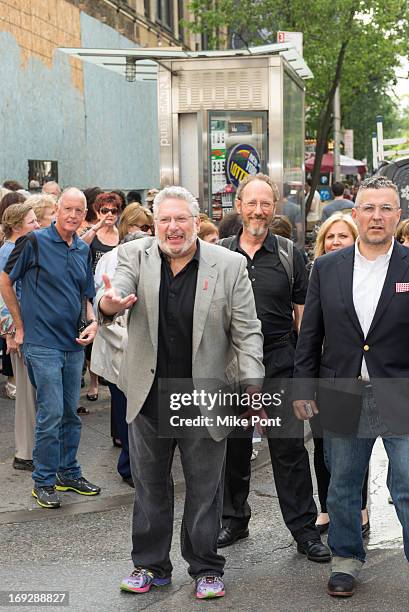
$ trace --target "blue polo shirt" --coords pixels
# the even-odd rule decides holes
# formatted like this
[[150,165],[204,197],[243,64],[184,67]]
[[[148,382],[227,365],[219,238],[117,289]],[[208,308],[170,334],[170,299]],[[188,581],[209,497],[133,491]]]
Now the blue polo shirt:
[[83,349],[75,340],[78,336],[78,323],[81,313],[81,304],[84,297],[91,298],[95,296],[94,282],[92,272],[92,261],[88,245],[74,234],[72,244],[68,245],[60,236],[53,222],[49,227],[33,232],[38,243],[38,267],[33,246],[30,240],[26,237],[19,239],[7,262],[4,270],[13,282],[20,279],[22,287],[20,305],[25,333],[23,342],[66,351],[79,351]]

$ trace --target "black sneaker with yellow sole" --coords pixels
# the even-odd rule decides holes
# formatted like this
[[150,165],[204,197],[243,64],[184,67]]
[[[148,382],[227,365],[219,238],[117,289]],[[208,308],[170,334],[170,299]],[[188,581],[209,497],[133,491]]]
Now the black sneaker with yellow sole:
[[59,498],[57,494],[54,486],[34,486],[32,491],[32,495],[36,500],[39,505],[43,508],[52,509],[59,508],[61,504]]
[[93,496],[99,494],[101,490],[101,488],[91,483],[83,477],[75,478],[71,478],[60,476],[57,473],[56,480],[56,489],[59,491],[73,491],[77,493],[82,495]]

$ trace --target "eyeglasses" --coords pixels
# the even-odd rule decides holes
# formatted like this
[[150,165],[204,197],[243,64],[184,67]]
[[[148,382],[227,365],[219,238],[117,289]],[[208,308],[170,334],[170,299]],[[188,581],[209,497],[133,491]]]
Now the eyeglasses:
[[105,214],[112,213],[110,214],[117,215],[118,213],[118,208],[109,208],[103,207],[100,209],[100,213]]
[[143,232],[148,232],[149,230],[153,231],[153,226],[146,224],[138,226],[137,227]]
[[194,217],[194,215],[189,215],[191,216],[185,216],[165,217],[157,217],[157,222],[162,225],[166,225],[171,223],[172,219],[173,219],[175,223],[179,224],[183,224],[188,222],[189,220],[190,219]]
[[262,210],[264,211],[268,211],[272,209],[275,203],[273,200],[273,202],[269,201],[262,201],[258,202],[254,200],[247,202],[243,202],[243,206],[250,210],[255,210],[258,204],[259,204]]
[[359,205],[355,208],[360,209],[363,215],[370,216],[374,214],[377,209],[384,216],[390,216],[399,209],[389,204],[383,204],[378,206],[368,203],[369,204]]

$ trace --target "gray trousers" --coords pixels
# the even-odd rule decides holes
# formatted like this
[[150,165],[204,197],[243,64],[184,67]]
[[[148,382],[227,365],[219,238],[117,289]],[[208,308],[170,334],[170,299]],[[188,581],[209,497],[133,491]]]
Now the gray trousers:
[[149,569],[158,577],[169,576],[173,570],[169,555],[173,531],[174,503],[173,481],[171,471],[175,447],[179,447],[186,487],[186,492],[183,517],[181,528],[181,552],[188,565],[189,574],[193,577],[204,575],[223,575],[225,558],[217,553],[217,540],[220,528],[223,500],[223,475],[226,446],[226,440],[216,442],[210,438],[158,438],[155,422],[140,413],[129,426],[129,442],[132,477],[135,485],[135,497],[133,515],[132,538],[133,543],[132,558],[135,567],[143,567]]
[[23,358],[18,356],[18,353],[10,353],[16,384],[15,417],[15,457],[26,460],[32,460],[32,456],[34,443],[34,435],[36,416],[35,399],[36,393],[31,384]]

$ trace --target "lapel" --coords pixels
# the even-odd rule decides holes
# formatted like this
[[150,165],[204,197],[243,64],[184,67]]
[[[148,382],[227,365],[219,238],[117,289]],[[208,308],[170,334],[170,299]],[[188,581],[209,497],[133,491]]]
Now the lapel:
[[363,332],[356,313],[353,302],[353,278],[354,256],[354,251],[355,247],[352,246],[340,251],[340,257],[337,269],[342,297],[349,316],[354,326],[363,339]]
[[395,284],[403,280],[404,277],[409,265],[409,259],[407,249],[407,247],[402,247],[395,241],[394,247],[391,256],[385,281],[373,319],[367,337],[372,332],[374,328],[379,322],[383,316],[396,290]]
[[200,241],[200,255],[197,280],[193,316],[192,360],[193,364],[203,335],[203,333],[206,321],[216,285],[217,277],[216,261],[209,252],[205,242]]
[[159,252],[157,241],[155,239],[153,244],[145,250],[145,260],[146,272],[143,276],[143,291],[145,298],[149,329],[152,342],[155,351],[157,351],[158,345],[159,306],[159,298],[161,275],[161,258]]

